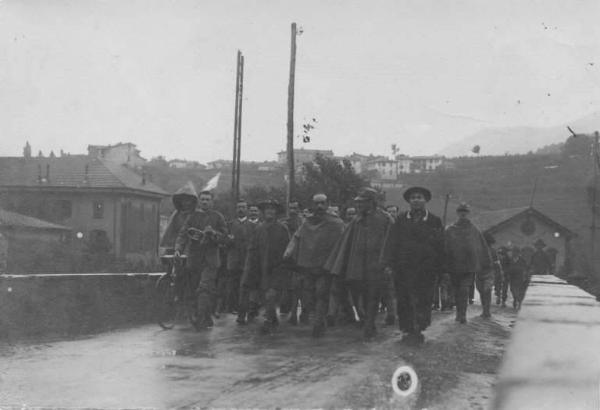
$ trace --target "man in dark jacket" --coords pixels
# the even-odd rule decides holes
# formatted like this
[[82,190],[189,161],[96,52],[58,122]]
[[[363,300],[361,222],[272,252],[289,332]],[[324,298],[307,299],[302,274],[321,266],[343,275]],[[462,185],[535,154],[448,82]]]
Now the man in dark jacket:
[[248,206],[246,201],[241,198],[236,205],[236,218],[229,223],[229,232],[227,244],[227,274],[224,299],[225,310],[229,312],[233,312],[238,310],[240,282],[245,262],[247,249],[253,227],[247,216]]
[[458,206],[457,211],[458,220],[447,228],[445,232],[445,245],[446,269],[450,274],[455,293],[457,310],[456,315],[456,322],[466,323],[466,314],[469,298],[469,287],[475,278],[480,294],[483,308],[482,317],[489,318],[490,314],[491,294],[493,283],[492,263],[489,248],[481,232],[471,222],[468,218],[470,210],[467,204],[463,203]]
[[269,200],[259,204],[265,220],[257,226],[251,239],[248,249],[242,282],[242,286],[251,289],[259,289],[263,292],[265,311],[265,321],[261,329],[261,333],[271,333],[278,325],[276,310],[279,300],[280,292],[287,287],[288,273],[287,268],[283,262],[283,256],[289,241],[289,234],[287,228],[281,223],[277,221],[277,216],[283,209],[277,201]]
[[218,270],[221,264],[219,245],[223,243],[227,232],[225,221],[223,215],[216,211],[211,209],[213,194],[209,191],[202,191],[199,196],[199,209],[191,213],[179,232],[175,245],[175,257],[185,253],[187,257],[186,269],[190,272],[192,284],[195,288],[198,296],[197,316],[195,320],[195,328],[199,330],[213,326],[212,314],[217,292],[216,285]]
[[384,271],[381,258],[381,254],[387,233],[393,222],[389,215],[377,207],[377,191],[370,188],[364,188],[355,199],[359,213],[347,226],[342,237],[332,252],[326,264],[325,269],[345,280],[356,306],[362,298],[366,311],[366,316],[364,324],[363,335],[365,339],[369,339],[376,335],[375,320],[381,295],[389,282],[389,277]]
[[386,240],[384,252],[384,263],[389,274],[394,274],[396,291],[399,327],[405,334],[402,341],[418,344],[424,342],[424,337],[422,333],[431,323],[431,309],[436,280],[440,273],[443,265],[443,228],[441,219],[429,212],[426,208],[426,203],[431,200],[431,192],[424,187],[411,187],[404,192],[404,199],[410,204],[410,210],[400,214],[391,229]]
[[511,293],[513,297],[513,307],[518,310],[520,307],[525,295],[526,287],[528,280],[528,267],[526,262],[522,255],[521,249],[515,246],[510,249],[510,255],[507,267],[505,271],[508,277],[509,277]]
[[323,335],[326,326],[325,319],[327,314],[332,275],[323,268],[333,248],[341,236],[344,229],[344,223],[338,216],[327,213],[329,204],[326,194],[315,194],[313,198],[313,215],[306,219],[293,236],[286,250],[285,257],[293,260],[300,273],[305,276],[309,285],[309,289],[302,289],[304,297],[302,302],[312,306],[313,302],[310,293],[314,288],[315,304],[315,317],[313,327],[313,337],[319,337]]
[[549,257],[547,253],[544,249],[546,246],[545,242],[541,239],[539,239],[534,243],[535,251],[531,257],[530,267],[533,275],[546,275],[551,273],[552,269],[552,264]]
[[[291,269],[289,288],[283,292],[280,308],[280,313],[283,314],[291,313],[289,320],[291,324],[297,324],[297,317],[298,301],[302,299],[302,288],[298,277],[298,273]],[[289,234],[293,236],[305,219],[300,214],[301,207],[299,202],[295,200],[291,200],[288,204],[288,216],[280,220],[285,225],[288,230]],[[308,310],[305,310],[307,306],[306,301],[302,301],[302,310],[305,317],[308,317]]]

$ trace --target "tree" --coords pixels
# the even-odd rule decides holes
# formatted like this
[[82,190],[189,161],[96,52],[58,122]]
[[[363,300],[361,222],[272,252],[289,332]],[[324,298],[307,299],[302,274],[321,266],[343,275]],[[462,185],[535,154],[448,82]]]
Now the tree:
[[31,147],[28,141],[27,141],[23,149],[23,154],[24,158],[31,158]]
[[43,154],[41,150],[39,150],[38,155],[39,158],[43,158]]
[[52,149],[49,155],[49,158],[56,158],[56,156],[53,150]]
[[332,204],[341,205],[347,205],[357,195],[359,190],[364,187],[369,186],[370,182],[355,172],[350,161],[346,159],[341,161],[320,155],[316,155],[314,162],[308,162],[303,165],[304,175],[297,187],[297,199],[307,204],[315,193],[321,192],[327,195]]

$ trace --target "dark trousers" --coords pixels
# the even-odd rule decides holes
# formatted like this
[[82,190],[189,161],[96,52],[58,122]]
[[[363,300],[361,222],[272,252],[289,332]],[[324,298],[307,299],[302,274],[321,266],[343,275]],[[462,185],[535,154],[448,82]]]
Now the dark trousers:
[[454,290],[451,281],[450,274],[444,274],[440,276],[439,283],[439,288],[441,303],[441,309],[451,309],[455,305],[455,301]]
[[503,277],[501,294],[502,302],[506,302],[508,295],[508,290],[510,286],[510,276],[506,273]]
[[375,330],[375,321],[378,309],[379,302],[385,289],[388,284],[388,281],[384,280],[378,281],[348,281],[347,283],[353,300],[356,306],[358,300],[362,300],[364,305],[365,313],[364,322],[364,329],[365,333],[369,333]]
[[257,316],[260,304],[260,294],[259,290],[251,288],[241,283],[239,290],[238,317],[241,319],[245,319],[248,314],[255,316]]
[[415,283],[414,279],[404,277],[396,274],[396,286],[397,312],[399,328],[404,332],[411,333],[419,333],[428,327],[431,322],[431,310],[433,300],[435,281],[434,276],[427,280],[421,279],[420,283]]
[[208,265],[192,266],[188,269],[192,286],[196,290],[197,298],[197,322],[200,326],[205,325],[212,324],[212,314],[216,303],[217,291],[217,268]]
[[310,310],[314,310],[315,314],[314,325],[324,325],[329,305],[329,297],[332,280],[332,275],[328,273],[321,268],[301,268],[300,272],[302,276],[302,302],[307,301]]
[[240,289],[240,282],[242,273],[242,269],[232,269],[227,272],[224,301],[226,311],[238,311]]
[[308,269],[300,269],[296,272],[293,272],[292,279],[293,295],[291,308],[290,309],[293,316],[297,315],[298,301],[300,301],[302,308],[302,315],[307,317],[314,309],[315,299],[315,278]]
[[348,287],[345,281],[337,275],[333,275],[330,291],[328,314],[334,317],[336,321],[339,320],[347,322],[355,322],[355,317],[350,298]]
[[455,295],[456,307],[456,314],[457,318],[466,318],[466,314],[468,303],[470,296],[470,287],[474,285],[474,281],[475,273],[452,273],[451,276],[452,285],[454,290]]
[[265,314],[266,322],[273,323],[278,323],[276,310],[281,296],[281,291],[271,288],[264,291],[264,298]]

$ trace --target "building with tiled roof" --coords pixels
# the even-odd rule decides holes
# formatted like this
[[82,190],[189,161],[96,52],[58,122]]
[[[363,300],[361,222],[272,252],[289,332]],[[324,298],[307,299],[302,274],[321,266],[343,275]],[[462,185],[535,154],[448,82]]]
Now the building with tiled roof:
[[158,247],[159,205],[166,192],[152,182],[150,176],[133,171],[129,166],[91,156],[74,155],[55,158],[0,157],[0,206],[7,210],[33,217],[70,228],[76,238],[91,244],[109,241],[114,256],[148,260],[156,256]]

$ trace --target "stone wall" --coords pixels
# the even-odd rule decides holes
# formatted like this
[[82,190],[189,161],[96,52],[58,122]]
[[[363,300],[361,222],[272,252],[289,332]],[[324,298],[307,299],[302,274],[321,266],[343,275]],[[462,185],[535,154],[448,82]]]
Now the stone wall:
[[5,340],[45,337],[70,337],[78,335],[94,333],[137,324],[150,323],[155,320],[155,308],[154,285],[160,274],[53,274],[49,275],[0,275],[0,339]]

